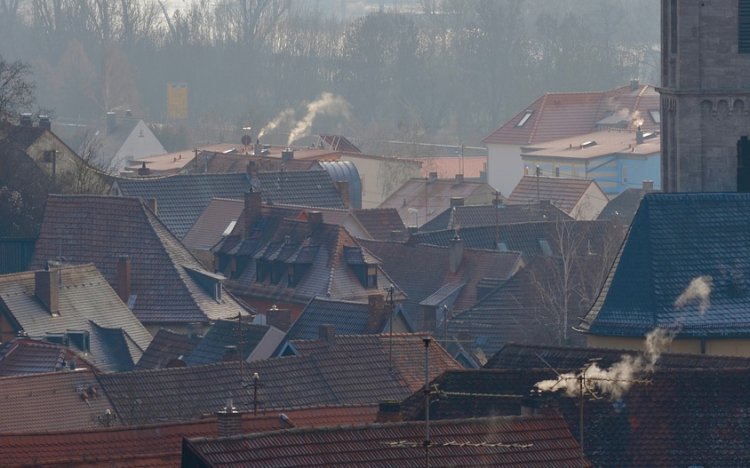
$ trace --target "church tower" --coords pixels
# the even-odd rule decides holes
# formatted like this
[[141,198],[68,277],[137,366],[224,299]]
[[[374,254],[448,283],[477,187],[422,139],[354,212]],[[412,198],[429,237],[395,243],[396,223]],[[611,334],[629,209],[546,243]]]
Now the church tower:
[[750,0],[662,0],[662,87],[658,90],[661,94],[662,188],[664,192],[692,192],[733,191],[750,192],[750,69]]

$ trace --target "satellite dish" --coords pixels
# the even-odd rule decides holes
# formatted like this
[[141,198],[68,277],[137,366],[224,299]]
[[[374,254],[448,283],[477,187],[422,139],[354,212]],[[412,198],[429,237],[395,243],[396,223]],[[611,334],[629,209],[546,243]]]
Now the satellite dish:
[[249,135],[246,134],[242,136],[241,141],[244,146],[249,146],[251,143],[252,145],[252,137]]

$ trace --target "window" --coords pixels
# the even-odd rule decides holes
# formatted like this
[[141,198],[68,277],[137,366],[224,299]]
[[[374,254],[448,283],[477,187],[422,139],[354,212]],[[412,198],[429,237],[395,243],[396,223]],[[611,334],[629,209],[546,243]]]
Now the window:
[[261,283],[263,282],[270,271],[270,266],[266,261],[260,260],[256,260],[256,282]]
[[572,177],[577,178],[578,176],[578,167],[574,165],[572,167]]
[[43,161],[46,163],[52,163],[55,156],[55,150],[45,150],[43,153]]
[[651,117],[653,122],[656,124],[661,124],[660,111],[659,109],[652,109],[648,111]]
[[295,287],[297,282],[296,279],[295,273],[295,269],[294,265],[289,265],[287,273],[288,286],[291,287]]
[[526,113],[516,125],[516,127],[523,127],[527,122],[533,114],[535,112],[532,110],[528,111],[526,111]]
[[750,54],[750,0],[739,0],[738,11],[738,52],[741,54]]
[[368,265],[367,270],[367,280],[366,287],[369,289],[373,288],[377,288],[377,267],[372,265]]
[[224,237],[229,236],[232,232],[233,231],[237,221],[236,220],[232,220],[227,227],[223,232],[221,236]]
[[552,256],[552,253],[551,248],[547,240],[543,238],[539,238],[538,241],[540,248],[542,251],[543,255],[548,257]]
[[554,173],[555,177],[560,177],[560,168],[556,166],[554,168]]
[[507,245],[507,243],[500,241],[502,242],[498,242],[498,250],[501,251],[505,252],[509,251],[509,249]]

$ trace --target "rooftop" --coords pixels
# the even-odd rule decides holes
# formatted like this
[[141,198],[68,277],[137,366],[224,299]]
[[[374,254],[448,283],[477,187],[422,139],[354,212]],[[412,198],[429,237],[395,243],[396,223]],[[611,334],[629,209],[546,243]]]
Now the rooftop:
[[610,130],[600,132],[590,133],[523,147],[522,158],[526,159],[537,160],[541,158],[560,158],[588,160],[618,154],[630,156],[646,156],[661,153],[661,139],[657,132],[644,132],[644,143],[637,144],[636,130]]
[[555,206],[566,213],[571,214],[587,192],[591,189],[595,191],[592,195],[606,200],[606,196],[594,180],[550,177],[523,176],[505,203],[509,205],[518,204],[537,204],[544,200],[548,200]]

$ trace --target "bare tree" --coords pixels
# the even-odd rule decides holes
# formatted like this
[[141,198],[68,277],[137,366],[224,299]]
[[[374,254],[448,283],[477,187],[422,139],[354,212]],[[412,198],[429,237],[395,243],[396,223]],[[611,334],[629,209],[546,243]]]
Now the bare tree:
[[35,101],[35,84],[31,79],[31,68],[29,64],[25,62],[19,61],[9,62],[0,55],[0,120],[5,120],[16,117],[21,111],[30,107]]

